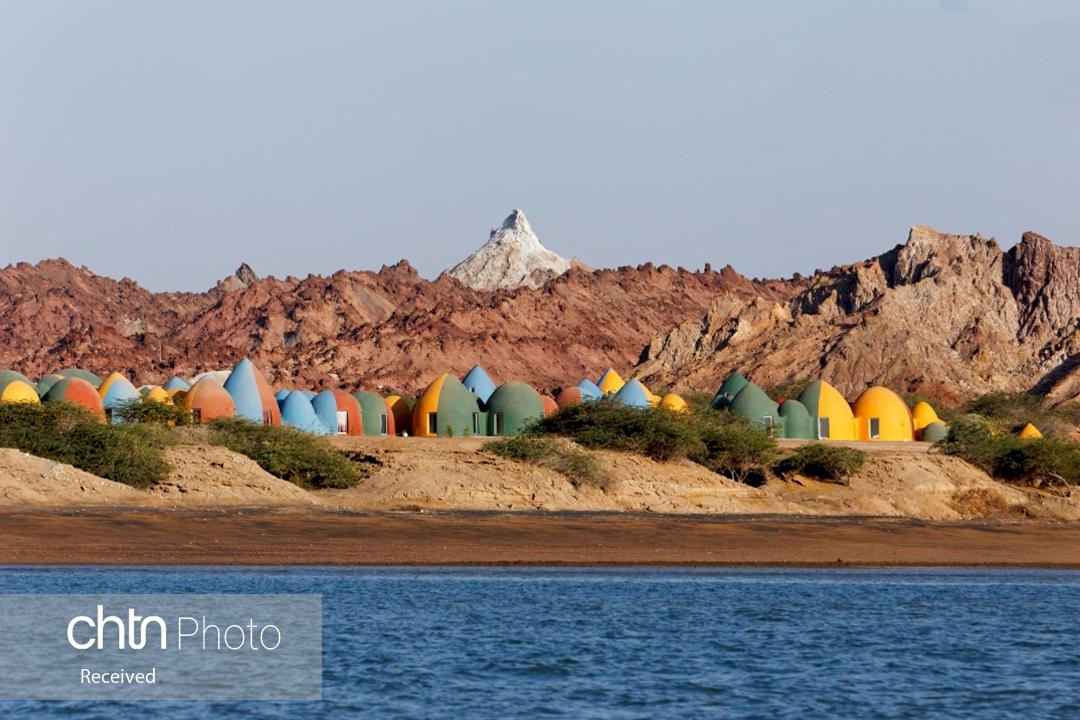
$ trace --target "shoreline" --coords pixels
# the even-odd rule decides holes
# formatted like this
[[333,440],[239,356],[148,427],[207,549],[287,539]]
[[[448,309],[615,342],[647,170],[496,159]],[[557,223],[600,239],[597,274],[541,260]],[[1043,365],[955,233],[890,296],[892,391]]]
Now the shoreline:
[[933,522],[898,518],[864,517],[691,516],[612,513],[399,512],[375,513],[274,510],[255,508],[220,511],[77,508],[46,509],[0,509],[0,565],[104,565],[343,566],[730,567],[865,567],[1080,568],[1080,522],[992,521]]

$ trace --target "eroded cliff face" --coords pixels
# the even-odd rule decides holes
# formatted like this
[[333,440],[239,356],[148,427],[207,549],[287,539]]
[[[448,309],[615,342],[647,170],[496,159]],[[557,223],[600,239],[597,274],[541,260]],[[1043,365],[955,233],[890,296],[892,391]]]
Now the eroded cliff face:
[[483,363],[498,381],[519,377],[548,390],[599,373],[608,366],[629,368],[638,360],[644,339],[704,312],[717,295],[786,301],[800,285],[786,282],[752,283],[731,270],[698,272],[649,265],[597,271],[574,268],[540,287],[478,292],[447,276],[426,281],[406,261],[374,272],[339,272],[329,277],[261,278],[246,266],[205,293],[153,294],[129,280],[114,281],[60,260],[10,266],[0,271],[0,365],[36,376],[73,364],[102,374],[113,370],[130,371],[142,382],[161,382],[173,374],[187,375],[231,366],[244,356],[256,361],[274,383],[309,387],[336,386],[419,390],[440,371],[464,372],[475,363]]
[[1059,401],[1080,394],[1080,370],[1077,355],[1080,337],[1080,248],[1059,248],[1045,238],[1028,232],[1017,246],[1004,253],[994,241],[975,236],[943,234],[926,227],[914,227],[906,243],[874,259],[816,274],[790,301],[769,302],[760,297],[744,300],[720,296],[700,321],[690,321],[650,340],[634,373],[644,381],[681,388],[710,389],[731,369],[744,369],[759,383],[772,384],[801,378],[824,377],[850,397],[874,382],[951,401],[990,391],[1039,389]]

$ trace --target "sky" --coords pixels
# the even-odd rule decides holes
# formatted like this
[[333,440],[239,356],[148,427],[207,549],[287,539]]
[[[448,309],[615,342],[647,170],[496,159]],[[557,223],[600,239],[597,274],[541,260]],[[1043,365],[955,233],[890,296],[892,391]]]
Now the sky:
[[405,258],[430,278],[479,247],[512,208],[522,208],[545,246],[599,268],[653,262],[693,268],[731,264],[748,276],[778,277],[868,258],[904,241],[912,224],[995,237],[1007,248],[1032,229],[1064,245],[1080,245],[1080,3],[940,0],[903,2],[641,1],[188,0],[184,1],[0,0],[0,265],[59,256],[111,277],[131,277],[152,290],[204,290],[246,261],[261,275],[329,274],[339,269],[375,269]]

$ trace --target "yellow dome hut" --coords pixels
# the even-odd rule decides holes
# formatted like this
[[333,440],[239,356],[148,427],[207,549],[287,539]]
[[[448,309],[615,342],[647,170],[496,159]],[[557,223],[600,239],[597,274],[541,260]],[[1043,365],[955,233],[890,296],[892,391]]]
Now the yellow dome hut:
[[807,410],[811,418],[815,437],[822,440],[856,440],[856,435],[854,415],[850,406],[837,389],[824,380],[818,380],[807,387],[797,399]]
[[939,422],[940,419],[931,405],[924,401],[919,401],[912,410],[912,417],[914,430],[918,434],[928,425],[933,422]]
[[857,439],[862,440],[891,441],[912,441],[914,437],[914,428],[911,414],[903,400],[894,392],[884,387],[874,386],[864,391],[855,401],[854,410]]

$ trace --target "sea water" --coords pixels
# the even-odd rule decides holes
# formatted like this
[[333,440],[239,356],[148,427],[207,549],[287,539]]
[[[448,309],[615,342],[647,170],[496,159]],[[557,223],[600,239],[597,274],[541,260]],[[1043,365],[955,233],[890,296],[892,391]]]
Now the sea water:
[[0,567],[0,593],[321,593],[324,597],[324,700],[320,702],[188,702],[100,703],[0,702],[0,717],[141,718],[267,717],[272,718],[687,718],[691,717],[1066,718],[1080,715],[1080,573],[1039,570],[837,570],[366,568],[244,568]]

